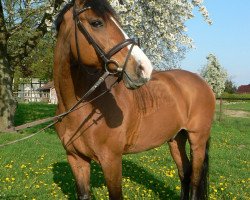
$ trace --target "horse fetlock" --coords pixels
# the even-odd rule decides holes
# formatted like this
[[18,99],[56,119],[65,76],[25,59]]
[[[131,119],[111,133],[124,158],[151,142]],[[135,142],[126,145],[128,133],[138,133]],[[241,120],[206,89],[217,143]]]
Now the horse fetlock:
[[90,195],[86,194],[82,196],[78,196],[78,200],[91,200],[91,199]]

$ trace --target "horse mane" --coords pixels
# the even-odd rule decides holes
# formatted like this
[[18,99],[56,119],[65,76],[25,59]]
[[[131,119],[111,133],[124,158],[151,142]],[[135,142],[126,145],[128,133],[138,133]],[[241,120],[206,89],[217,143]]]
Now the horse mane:
[[74,0],[72,0],[72,1],[66,4],[61,10],[57,16],[54,23],[57,31],[58,33],[61,23],[62,23],[64,14],[72,7],[73,7],[74,3]]
[[[104,19],[106,19],[108,15],[112,15],[118,22],[118,17],[115,11],[112,7],[107,0],[86,0],[85,6],[87,7],[89,6],[96,14]],[[64,14],[74,5],[75,1],[75,0],[70,1],[72,2],[67,3],[59,13],[56,18],[55,22],[55,26],[58,33],[61,23],[62,23]],[[82,1],[84,0],[80,0]]]

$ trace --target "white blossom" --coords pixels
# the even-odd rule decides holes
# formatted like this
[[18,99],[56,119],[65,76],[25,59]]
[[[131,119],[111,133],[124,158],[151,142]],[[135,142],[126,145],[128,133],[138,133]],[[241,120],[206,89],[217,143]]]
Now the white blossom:
[[140,38],[142,42],[142,46],[145,52],[149,57],[157,69],[160,65],[170,54],[182,52],[184,48],[193,48],[193,41],[186,33],[187,29],[185,25],[186,21],[194,17],[193,12],[194,6],[198,7],[200,12],[208,23],[211,23],[208,12],[203,4],[203,0],[128,0],[123,0],[123,5],[120,4],[118,0],[110,0],[111,4],[118,13],[121,19],[121,23],[126,31],[131,37],[136,36]]
[[51,31],[51,29],[53,24],[51,20],[45,19],[45,23],[47,27],[47,30],[50,31]]
[[48,7],[48,8],[45,12],[49,14],[52,14],[54,11],[54,7],[50,6],[52,7]]

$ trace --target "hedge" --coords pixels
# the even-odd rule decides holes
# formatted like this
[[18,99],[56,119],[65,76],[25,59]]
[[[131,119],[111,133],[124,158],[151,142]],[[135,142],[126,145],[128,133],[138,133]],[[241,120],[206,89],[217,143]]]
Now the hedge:
[[237,100],[250,100],[250,94],[245,94],[247,93],[243,94],[239,94],[233,93],[234,94],[227,93],[223,93],[220,97],[216,97],[219,99],[222,98],[222,99]]

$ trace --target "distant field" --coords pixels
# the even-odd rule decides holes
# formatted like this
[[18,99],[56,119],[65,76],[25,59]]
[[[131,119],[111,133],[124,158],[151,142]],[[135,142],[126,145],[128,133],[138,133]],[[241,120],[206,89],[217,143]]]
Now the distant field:
[[[38,200],[51,199],[75,200],[74,180],[68,164],[66,158],[64,150],[53,128],[50,129],[33,137],[28,140],[9,146],[4,147],[0,149],[0,199],[35,199]],[[222,122],[215,121],[212,128],[210,151],[210,199],[216,199],[220,200],[235,199],[245,200],[250,199],[250,131],[250,118],[233,117],[223,116]],[[123,189],[125,199],[165,200],[166,199],[175,200],[179,199],[180,185],[176,169],[169,152],[167,145],[142,153],[124,156],[123,161]],[[37,104],[19,104],[15,120],[16,126],[36,119],[54,115],[55,105]],[[92,193],[93,200],[109,199],[102,172],[97,164],[92,163],[91,181]],[[20,134],[0,134],[0,144],[27,136],[39,128],[33,128]],[[250,111],[250,103],[239,102],[239,103],[225,105],[224,108],[229,109]]]
[[223,108],[225,109],[236,110],[246,111],[250,112],[250,101],[242,101],[226,102],[226,100],[223,104]]

